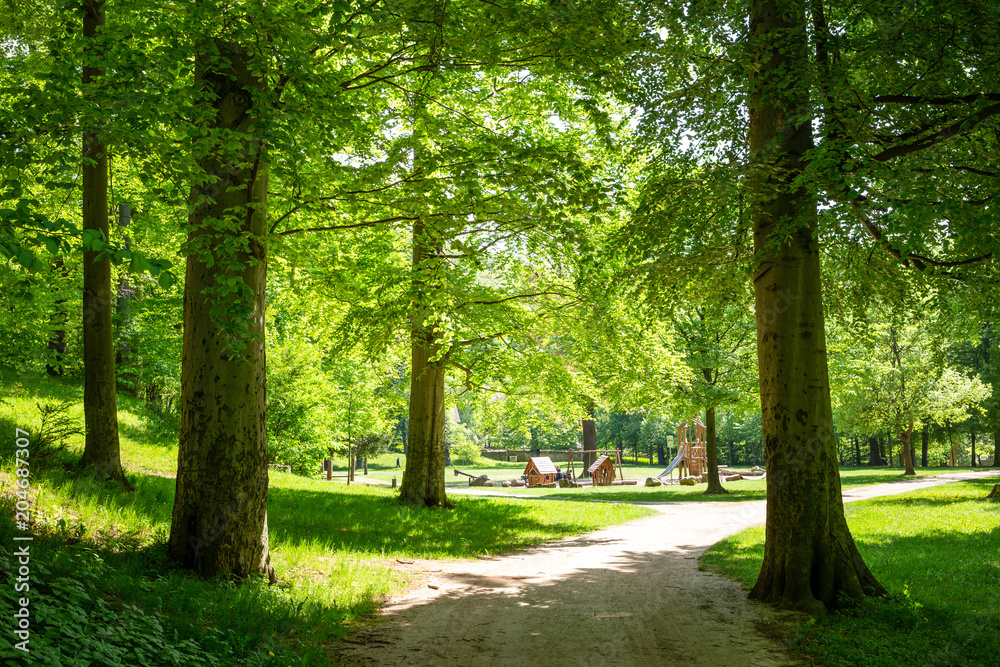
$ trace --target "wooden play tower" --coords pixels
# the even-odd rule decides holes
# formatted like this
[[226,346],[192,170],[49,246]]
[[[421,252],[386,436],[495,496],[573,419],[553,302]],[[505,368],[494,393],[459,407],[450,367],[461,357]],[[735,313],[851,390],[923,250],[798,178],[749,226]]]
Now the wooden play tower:
[[705,438],[706,427],[699,419],[694,418],[688,421],[680,423],[677,428],[678,446],[680,452],[683,447],[684,454],[678,466],[678,471],[681,477],[690,476],[700,476],[707,471],[706,443]]

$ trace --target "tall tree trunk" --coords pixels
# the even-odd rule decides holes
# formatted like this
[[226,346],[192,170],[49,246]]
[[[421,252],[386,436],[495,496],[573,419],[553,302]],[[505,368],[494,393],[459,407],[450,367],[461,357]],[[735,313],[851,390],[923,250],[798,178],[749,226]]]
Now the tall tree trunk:
[[929,429],[929,425],[925,424],[923,427],[921,436],[922,446],[921,466],[925,468],[928,466]]
[[445,376],[442,359],[434,359],[440,355],[441,333],[431,312],[432,292],[442,286],[441,242],[433,229],[421,219],[414,222],[412,233],[412,264],[411,383],[408,442],[406,466],[400,490],[401,501],[415,507],[449,507],[445,489],[445,437],[446,421],[444,403],[444,384]]
[[997,427],[994,432],[994,446],[993,459],[992,466],[1000,468],[1000,427]]
[[[118,333],[117,338],[118,344],[116,354],[116,367],[120,369],[130,364],[131,358],[131,348],[128,334],[131,328],[131,303],[133,295],[133,290],[130,284],[127,273],[121,272],[116,291],[116,308],[118,323]],[[122,202],[119,206],[118,225],[124,233],[123,244],[124,248],[130,248],[130,240],[127,231],[131,218],[131,208],[127,202]]]
[[662,442],[658,442],[657,445],[657,465],[666,465],[666,459],[665,455],[664,446]]
[[868,466],[877,466],[882,465],[882,461],[879,450],[879,443],[876,436],[869,436],[868,440],[869,446],[869,459]]
[[593,464],[596,459],[596,454],[591,452],[596,449],[596,423],[594,418],[595,414],[595,404],[593,399],[588,399],[587,415],[587,419],[582,420],[583,444],[584,455],[583,456],[583,476],[588,468]]
[[[85,447],[79,466],[95,470],[101,476],[113,479],[130,489],[121,464],[117,416],[110,260],[107,253],[85,252],[83,259],[83,328]],[[102,240],[107,241],[109,237],[108,204],[108,171],[107,148],[95,129],[84,130],[82,179],[83,195],[83,230],[98,231]],[[83,34],[87,39],[96,37],[99,28],[105,24],[104,3],[88,0],[84,3]],[[103,76],[103,69],[88,64],[83,67],[82,80],[85,90]],[[90,50],[85,61],[100,60],[96,50]]]
[[[252,105],[264,83],[254,74],[247,51],[240,46],[216,38],[195,61],[195,82],[209,95],[215,111],[208,130],[225,130],[229,137],[198,160],[206,177],[191,189],[184,301],[179,452],[176,489],[168,547],[170,555],[185,567],[205,576],[225,573],[239,577],[262,575],[275,582],[276,576],[270,561],[267,519],[268,480],[267,463],[265,352],[266,215],[267,168],[258,112]],[[230,279],[235,277],[248,296],[230,298],[223,313],[211,293],[229,289]]]
[[845,519],[835,445],[827,366],[815,198],[796,183],[805,166],[800,159],[812,146],[805,3],[799,0],[750,0],[750,35],[753,63],[749,95],[752,209],[756,268],[754,286],[765,456],[768,474],[764,561],[751,597],[784,607],[814,612],[833,606],[841,593],[854,598],[886,592],[866,566],[855,545]]
[[971,435],[971,466],[976,468],[976,432],[972,430]]
[[958,459],[958,445],[950,422],[946,422],[946,426],[950,445],[949,460],[949,467],[956,467]]
[[707,408],[705,422],[706,430],[707,485],[704,495],[714,495],[727,494],[728,492],[721,483],[718,470],[717,444],[715,408]]
[[[67,350],[65,335],[65,327],[68,322],[68,314],[65,308],[68,299],[59,298],[54,301],[55,307],[50,320],[53,327],[47,343],[47,349],[51,352],[45,366],[47,375],[54,377],[62,376],[64,372],[63,365],[63,357]],[[60,273],[64,279],[68,276],[68,271],[62,259],[53,260],[52,273]]]
[[855,455],[854,458],[855,466],[861,466],[861,456],[860,441],[857,435],[853,436],[854,451]]
[[906,431],[900,431],[899,435],[902,445],[901,457],[904,468],[904,475],[915,475],[911,443],[911,439],[913,428],[913,424],[911,421]]

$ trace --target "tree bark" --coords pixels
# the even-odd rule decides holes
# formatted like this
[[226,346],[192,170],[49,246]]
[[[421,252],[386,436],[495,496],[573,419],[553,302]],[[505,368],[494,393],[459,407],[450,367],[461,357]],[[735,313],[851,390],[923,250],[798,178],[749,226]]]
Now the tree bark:
[[928,466],[929,429],[929,425],[925,424],[923,427],[921,436],[922,446],[921,466],[925,468]]
[[750,0],[750,35],[753,63],[749,76],[750,151],[753,171],[750,182],[756,268],[754,286],[765,456],[768,474],[764,561],[751,597],[786,608],[817,612],[833,606],[841,593],[853,598],[886,593],[862,560],[845,521],[833,429],[826,352],[815,198],[796,182],[805,167],[801,159],[812,146],[808,62],[804,3],[798,0]]
[[972,430],[971,435],[971,456],[970,461],[972,467],[976,467],[976,432]]
[[911,443],[911,439],[913,428],[913,423],[911,422],[906,431],[900,431],[899,436],[902,443],[902,449],[901,456],[904,469],[904,475],[910,476],[915,475]]
[[[80,466],[96,471],[100,476],[116,480],[125,488],[131,489],[121,465],[117,415],[110,259],[107,253],[83,252],[83,331],[85,444]],[[97,231],[105,242],[109,237],[108,204],[108,172],[107,149],[98,133],[93,128],[83,131],[83,149],[82,186],[83,190],[82,225],[84,230]],[[86,1],[83,6],[83,36],[94,39],[105,22],[103,2]],[[82,71],[82,80],[85,90],[103,76],[104,70],[86,63]],[[100,58],[95,51],[90,51],[86,60]]]
[[1000,468],[1000,426],[994,432],[994,446],[993,461],[992,465],[995,467]]
[[585,475],[587,469],[593,464],[596,459],[596,453],[586,453],[596,450],[596,423],[594,418],[595,414],[595,404],[593,399],[589,399],[587,410],[588,418],[582,420],[583,442],[583,474]]
[[666,465],[666,461],[664,447],[663,443],[659,442],[657,445],[657,465],[661,466]]
[[[54,301],[55,307],[50,320],[53,327],[47,343],[47,348],[50,352],[49,359],[46,363],[46,372],[48,376],[57,377],[64,375],[63,358],[67,351],[65,328],[68,322],[68,314],[65,307],[67,299],[59,298]],[[68,271],[62,259],[53,260],[52,269],[53,274],[59,272],[63,278],[67,277]]]
[[431,292],[440,286],[441,278],[440,241],[422,219],[413,224],[412,256],[413,276],[412,283],[411,364],[411,388],[409,408],[409,427],[406,466],[400,490],[401,502],[416,507],[450,507],[445,490],[445,435],[444,380],[443,359],[436,359],[441,353],[441,338],[435,317],[430,311]]
[[705,421],[706,429],[707,486],[704,495],[719,495],[728,493],[721,483],[718,470],[717,443],[715,409],[709,407],[706,411],[706,417]]
[[[263,575],[277,581],[270,559],[267,520],[268,479],[267,464],[265,349],[266,215],[267,169],[264,143],[258,127],[259,113],[252,104],[264,83],[252,73],[249,54],[243,47],[218,39],[203,46],[205,55],[195,58],[195,82],[207,92],[215,111],[209,129],[228,133],[226,144],[218,143],[198,162],[206,177],[192,188],[185,278],[179,449],[176,489],[168,547],[171,557],[205,577],[224,573],[240,577]],[[211,292],[226,294],[234,277],[242,295],[229,298],[222,309]]]
[[869,442],[869,459],[868,466],[878,466],[882,465],[882,461],[879,450],[879,442],[875,436],[869,436],[868,440]]
[[854,449],[855,455],[855,466],[861,466],[861,454],[860,443],[859,439],[856,434],[853,438]]
[[[116,310],[118,321],[118,327],[116,359],[116,367],[120,369],[124,366],[129,366],[131,361],[131,346],[128,336],[131,326],[131,303],[134,293],[129,281],[127,273],[123,272],[120,276],[116,290]],[[127,229],[131,219],[131,209],[127,202],[122,202],[119,206],[118,225],[124,233],[123,245],[126,249],[130,248],[130,240]]]

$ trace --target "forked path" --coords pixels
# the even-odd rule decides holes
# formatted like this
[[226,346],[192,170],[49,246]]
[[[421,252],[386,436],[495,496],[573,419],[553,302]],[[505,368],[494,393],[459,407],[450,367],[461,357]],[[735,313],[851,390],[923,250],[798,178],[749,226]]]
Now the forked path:
[[[667,503],[649,504],[659,512],[654,516],[518,552],[509,556],[471,561],[420,561],[402,566],[414,571],[416,583],[407,593],[388,602],[375,621],[345,640],[337,650],[345,664],[384,665],[616,665],[678,664],[734,667],[796,664],[768,634],[768,628],[784,620],[774,609],[749,601],[737,582],[698,570],[697,559],[709,546],[726,536],[765,520],[765,502]],[[991,474],[985,471],[953,474],[852,489],[843,495],[847,501],[893,494],[952,481]]]

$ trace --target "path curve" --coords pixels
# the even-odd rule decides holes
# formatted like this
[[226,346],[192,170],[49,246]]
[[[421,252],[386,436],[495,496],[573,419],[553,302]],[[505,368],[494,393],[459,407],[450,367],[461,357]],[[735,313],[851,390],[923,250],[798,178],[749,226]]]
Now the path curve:
[[[414,575],[415,586],[384,605],[377,618],[334,648],[345,664],[376,665],[531,665],[532,660],[548,665],[622,665],[678,664],[722,667],[797,665],[768,631],[797,616],[749,600],[736,581],[698,570],[698,557],[718,540],[765,520],[765,501],[736,503],[647,503],[659,511],[657,515],[524,550],[508,556],[470,561],[422,561],[401,565]],[[996,470],[941,475],[850,489],[843,496],[848,501],[894,494],[953,481],[1000,474]]]

